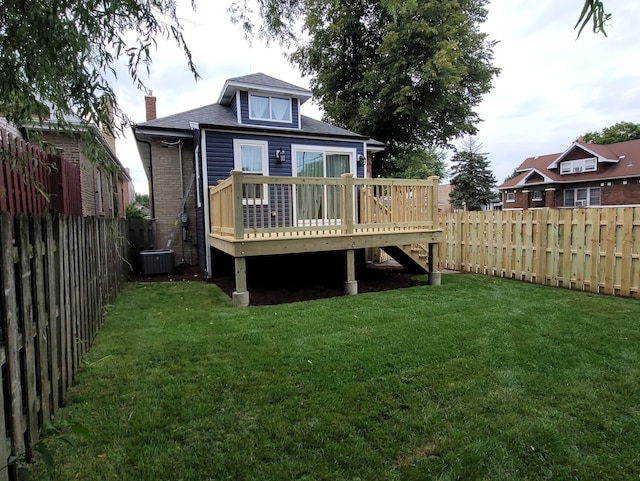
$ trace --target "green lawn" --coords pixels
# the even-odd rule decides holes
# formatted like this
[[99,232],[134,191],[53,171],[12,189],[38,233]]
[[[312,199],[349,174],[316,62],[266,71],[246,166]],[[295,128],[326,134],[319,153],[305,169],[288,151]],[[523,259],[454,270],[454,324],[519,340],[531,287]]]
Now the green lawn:
[[74,448],[55,443],[56,480],[333,480],[638,480],[640,476],[640,301],[600,296],[475,275],[443,275],[441,287],[430,286],[278,306],[234,308],[216,286],[202,283],[130,284],[109,310],[105,324],[85,361],[67,405],[57,417],[86,425],[92,435]]

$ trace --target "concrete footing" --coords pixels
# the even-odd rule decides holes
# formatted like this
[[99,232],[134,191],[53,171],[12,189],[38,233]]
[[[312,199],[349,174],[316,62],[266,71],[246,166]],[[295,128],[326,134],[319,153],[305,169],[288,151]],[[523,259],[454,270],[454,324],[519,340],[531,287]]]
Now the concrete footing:
[[345,281],[344,284],[344,289],[346,294],[349,295],[354,295],[358,293],[358,285],[357,281]]
[[428,284],[430,285],[434,285],[438,286],[441,285],[441,272],[437,271],[438,272],[429,272],[428,275]]
[[232,294],[232,298],[234,307],[247,307],[249,304],[249,291],[241,291],[243,292],[234,291]]

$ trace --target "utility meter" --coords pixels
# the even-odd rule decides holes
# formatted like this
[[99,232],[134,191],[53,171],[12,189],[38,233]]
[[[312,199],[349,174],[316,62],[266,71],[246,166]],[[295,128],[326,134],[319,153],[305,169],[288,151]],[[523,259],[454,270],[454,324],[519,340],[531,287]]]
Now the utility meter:
[[188,221],[188,214],[185,212],[184,212],[180,214],[180,221],[184,224],[186,224]]

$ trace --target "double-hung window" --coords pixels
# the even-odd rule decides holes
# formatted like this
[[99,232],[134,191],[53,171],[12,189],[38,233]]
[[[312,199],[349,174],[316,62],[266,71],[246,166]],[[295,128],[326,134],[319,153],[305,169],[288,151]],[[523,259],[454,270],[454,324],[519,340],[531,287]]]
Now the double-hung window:
[[[238,139],[234,139],[234,168],[248,175],[259,175],[263,176],[268,175],[268,143],[265,141],[261,141]],[[267,199],[266,194],[268,189],[262,184],[248,184],[244,186],[243,197],[245,203],[249,204],[258,203],[266,203]]]
[[593,187],[589,188],[564,189],[564,207],[578,207],[595,206],[601,204],[601,191],[600,187]]
[[281,122],[291,122],[292,115],[291,108],[291,99],[287,98],[255,95],[250,95],[249,106],[249,115],[251,119],[260,120],[267,120]]

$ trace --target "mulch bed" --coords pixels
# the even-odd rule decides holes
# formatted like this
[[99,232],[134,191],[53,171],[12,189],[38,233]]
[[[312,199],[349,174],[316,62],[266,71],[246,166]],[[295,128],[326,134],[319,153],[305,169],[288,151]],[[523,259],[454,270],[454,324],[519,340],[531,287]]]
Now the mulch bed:
[[[257,276],[249,279],[250,305],[272,305],[341,296],[345,294],[340,276],[322,276],[314,278],[307,276],[295,276],[282,278],[272,276]],[[396,264],[388,263],[386,264],[368,264],[359,268],[357,273],[358,289],[359,293],[375,292],[423,285],[427,282],[415,279],[416,274],[408,272]],[[200,281],[204,280],[200,267],[184,264],[176,267],[176,271],[172,274],[148,276],[133,274],[129,276],[129,281],[140,282],[169,282]],[[214,277],[206,282],[213,282],[230,297],[235,288],[235,282],[233,276],[229,274]]]

